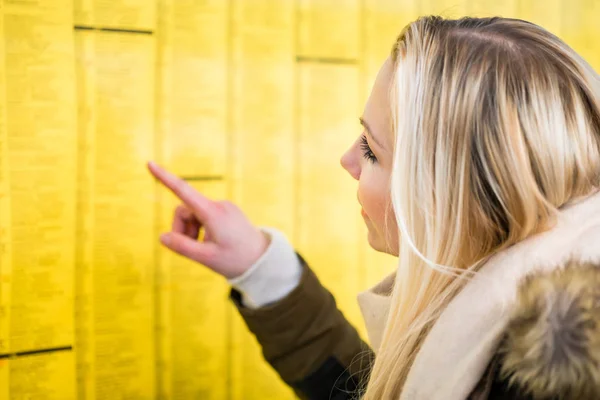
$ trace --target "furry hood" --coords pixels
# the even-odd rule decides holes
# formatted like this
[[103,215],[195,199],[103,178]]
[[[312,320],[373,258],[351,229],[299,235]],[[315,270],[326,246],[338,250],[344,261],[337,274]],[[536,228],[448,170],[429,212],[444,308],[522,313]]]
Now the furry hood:
[[523,281],[519,288],[516,303],[506,330],[505,337],[499,349],[501,375],[521,391],[529,394],[535,399],[600,399],[600,264],[570,261],[561,268],[547,273],[532,274]]

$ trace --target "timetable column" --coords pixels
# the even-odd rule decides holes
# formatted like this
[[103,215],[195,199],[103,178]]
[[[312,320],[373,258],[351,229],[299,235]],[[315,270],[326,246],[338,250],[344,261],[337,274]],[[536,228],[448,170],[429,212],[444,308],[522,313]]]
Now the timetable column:
[[10,283],[9,366],[9,398],[75,399],[75,384],[73,351],[73,293],[75,225],[74,199],[75,187],[75,163],[76,157],[74,63],[72,19],[72,2],[68,0],[46,1],[39,0],[26,2],[4,1],[4,40],[6,119],[6,140],[9,167],[11,259]]

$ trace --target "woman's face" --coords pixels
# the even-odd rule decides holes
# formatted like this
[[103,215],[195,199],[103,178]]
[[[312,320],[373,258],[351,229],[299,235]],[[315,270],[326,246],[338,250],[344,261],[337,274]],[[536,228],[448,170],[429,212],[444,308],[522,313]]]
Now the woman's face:
[[[366,104],[361,118],[362,132],[360,136],[346,152],[341,159],[341,163],[351,176],[358,181],[358,200],[362,207],[361,212],[368,230],[368,236],[369,244],[376,250],[395,255],[398,255],[398,234],[397,225],[391,205],[390,190],[390,179],[393,161],[393,134],[392,130],[389,95],[392,81],[393,67],[392,61],[388,58],[380,70]],[[388,211],[386,216],[386,207]]]

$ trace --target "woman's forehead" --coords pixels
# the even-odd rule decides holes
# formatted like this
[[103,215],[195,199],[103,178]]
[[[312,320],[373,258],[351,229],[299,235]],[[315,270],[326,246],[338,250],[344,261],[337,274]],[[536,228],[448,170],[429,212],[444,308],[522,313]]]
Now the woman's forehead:
[[391,145],[392,131],[390,97],[393,72],[393,62],[389,57],[382,66],[379,71],[364,109],[363,118],[371,128],[373,135],[377,137],[378,141]]

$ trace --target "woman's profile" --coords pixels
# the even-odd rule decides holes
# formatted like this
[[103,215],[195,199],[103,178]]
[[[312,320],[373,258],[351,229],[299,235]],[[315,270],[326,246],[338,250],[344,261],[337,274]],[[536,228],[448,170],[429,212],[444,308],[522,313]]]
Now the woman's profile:
[[[395,42],[390,55],[381,68],[361,117],[362,132],[340,163],[358,183],[358,196],[372,248],[398,257],[397,271],[358,297],[371,344],[365,344],[337,308],[333,297],[320,283],[305,261],[276,229],[254,227],[239,208],[229,202],[211,201],[156,164],[150,163],[150,172],[184,202],[175,210],[172,231],[160,237],[166,247],[208,267],[227,278],[233,287],[231,298],[263,348],[264,357],[302,399],[600,399],[600,193],[600,77],[580,56],[553,34],[530,22],[501,18],[467,18],[453,20],[425,16],[408,25]],[[203,227],[204,238],[197,241]]]

